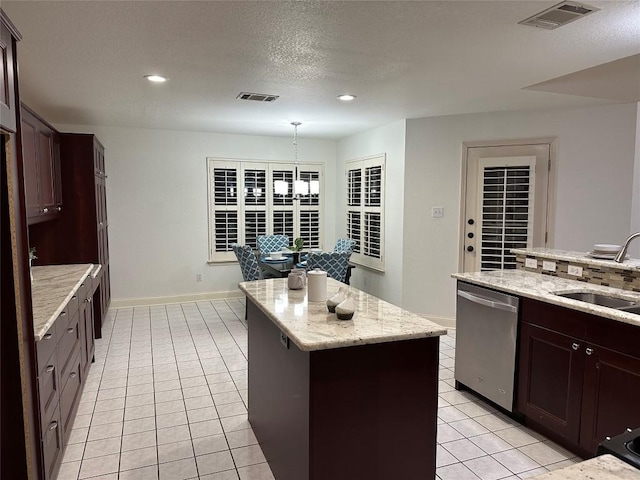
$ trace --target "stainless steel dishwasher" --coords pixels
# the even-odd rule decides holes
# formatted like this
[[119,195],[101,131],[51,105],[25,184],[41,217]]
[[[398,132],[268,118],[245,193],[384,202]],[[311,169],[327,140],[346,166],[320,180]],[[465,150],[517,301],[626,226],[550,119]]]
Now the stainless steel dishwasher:
[[473,285],[459,282],[457,293],[456,332],[455,377],[456,381],[475,391],[509,411],[513,411],[517,329],[519,298]]

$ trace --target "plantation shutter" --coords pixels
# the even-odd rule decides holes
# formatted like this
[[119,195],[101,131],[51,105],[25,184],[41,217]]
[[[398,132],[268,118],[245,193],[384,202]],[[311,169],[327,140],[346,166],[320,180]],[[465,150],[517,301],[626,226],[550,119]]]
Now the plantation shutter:
[[481,159],[478,190],[481,194],[481,201],[478,206],[480,210],[477,217],[481,222],[481,235],[480,254],[478,258],[480,271],[507,269],[516,269],[515,255],[510,253],[511,248],[530,248],[532,240],[534,205],[533,197],[535,177],[535,157],[515,157],[511,159]]
[[244,214],[243,231],[241,236],[244,245],[250,245],[253,249],[257,249],[257,240],[258,236],[267,234],[267,214],[266,209],[268,204],[267,197],[268,199],[267,179],[268,175],[267,166],[262,163],[242,163],[243,193],[243,198],[242,209]]
[[239,241],[239,200],[238,196],[239,182],[239,169],[237,164],[233,162],[217,162],[215,167],[209,169],[210,179],[209,183],[210,187],[209,196],[211,205],[210,212],[210,222],[213,226],[212,239],[210,250],[210,258],[233,260],[235,256],[230,245]]
[[322,183],[322,170],[321,166],[302,165],[298,167],[298,175],[299,179],[306,182],[309,186],[309,194],[298,197],[297,201],[298,217],[298,230],[295,237],[301,237],[304,241],[304,248],[322,248],[321,235],[321,204],[320,187]]
[[[248,162],[209,158],[208,163],[209,187],[209,261],[232,261],[237,260],[231,248],[231,243],[237,243],[257,249],[257,238],[262,235],[287,235],[291,245],[298,236],[304,239],[304,248],[322,248],[322,213],[323,165],[309,164],[299,167],[292,163]],[[307,195],[294,196],[294,182],[296,178],[306,182],[308,187]],[[286,192],[275,186],[275,181],[286,182]]]
[[384,171],[385,155],[347,162],[346,178],[347,182],[347,236],[357,242],[350,260],[355,263],[384,272]]

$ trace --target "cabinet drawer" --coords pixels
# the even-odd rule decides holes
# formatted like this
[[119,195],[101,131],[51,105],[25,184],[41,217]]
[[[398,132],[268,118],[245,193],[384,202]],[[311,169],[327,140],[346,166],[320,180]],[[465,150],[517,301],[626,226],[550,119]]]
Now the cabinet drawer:
[[56,477],[58,468],[61,462],[63,450],[62,434],[62,430],[60,422],[60,410],[56,409],[51,418],[43,429],[42,439],[45,475],[45,480],[52,480]]
[[59,383],[59,373],[57,367],[56,355],[55,354],[50,357],[49,361],[39,373],[38,381],[40,402],[41,420],[43,431],[49,423],[52,413],[56,408],[58,404],[60,390]]
[[77,296],[80,303],[80,307],[82,307],[85,299],[88,297],[92,286],[92,278],[88,275],[82,282],[77,292]]
[[64,309],[65,310],[67,314],[67,318],[73,318],[74,315],[78,312],[79,308],[79,302],[81,297],[78,295],[78,291],[76,291],[71,298]]
[[56,320],[43,337],[43,338],[36,343],[37,361],[38,371],[40,371],[47,365],[50,358],[55,350],[58,339],[57,330],[57,325],[58,321]]
[[68,324],[64,330],[59,333],[60,337],[57,349],[57,355],[60,378],[60,383],[63,390],[65,387],[65,383],[70,370],[72,367],[72,358],[79,352],[80,342],[79,315],[76,315],[72,321]]
[[76,407],[79,402],[81,391],[81,386],[83,383],[83,373],[81,369],[79,351],[71,360],[69,370],[63,382],[64,386],[60,398],[60,412],[65,441],[68,439],[75,416]]

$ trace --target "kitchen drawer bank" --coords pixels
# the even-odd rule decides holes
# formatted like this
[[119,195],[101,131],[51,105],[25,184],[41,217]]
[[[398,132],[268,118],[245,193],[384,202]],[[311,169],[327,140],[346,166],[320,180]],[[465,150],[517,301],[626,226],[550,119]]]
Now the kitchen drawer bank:
[[33,267],[32,295],[38,378],[39,413],[41,422],[44,469],[46,480],[56,478],[65,447],[68,441],[87,373],[94,355],[93,310],[91,303],[95,287],[91,275],[95,266],[90,264]]
[[518,362],[516,370],[517,391],[514,411],[523,415],[527,426],[549,437],[583,457],[593,456],[599,442],[624,430],[640,426],[640,413],[637,408],[636,395],[640,388],[640,316],[557,296],[558,292],[588,291],[640,300],[640,295],[626,291],[516,270],[453,275],[460,280],[519,295],[521,299],[518,340]]

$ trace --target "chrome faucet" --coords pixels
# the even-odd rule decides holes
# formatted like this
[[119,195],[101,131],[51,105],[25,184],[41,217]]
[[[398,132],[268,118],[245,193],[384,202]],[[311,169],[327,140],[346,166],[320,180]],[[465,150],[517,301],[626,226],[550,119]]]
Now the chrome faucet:
[[627,252],[630,242],[636,238],[640,237],[640,232],[637,232],[628,237],[624,244],[620,250],[617,254],[614,259],[614,261],[618,263],[622,263],[627,253]]

